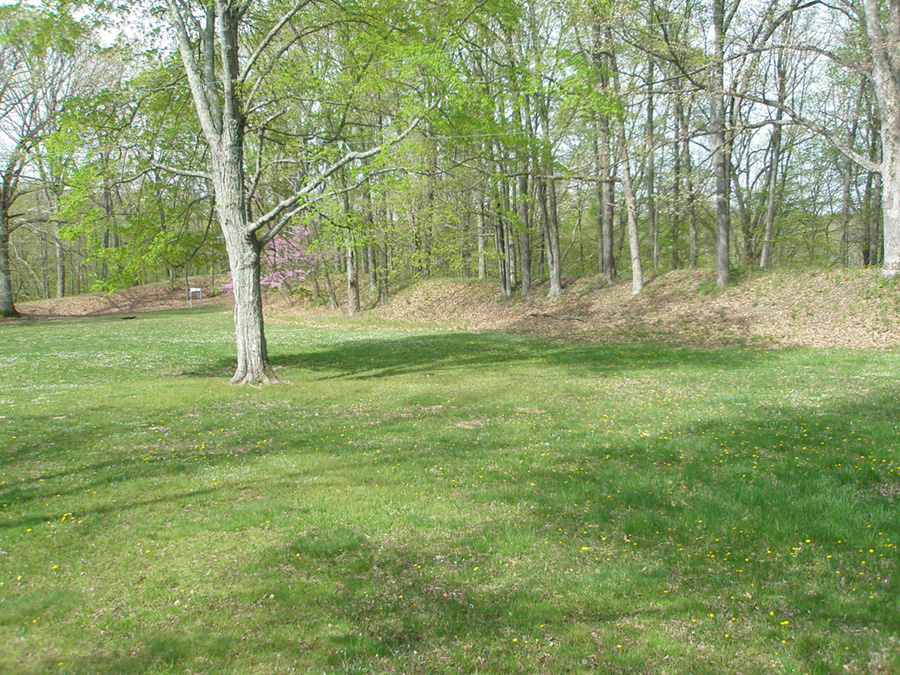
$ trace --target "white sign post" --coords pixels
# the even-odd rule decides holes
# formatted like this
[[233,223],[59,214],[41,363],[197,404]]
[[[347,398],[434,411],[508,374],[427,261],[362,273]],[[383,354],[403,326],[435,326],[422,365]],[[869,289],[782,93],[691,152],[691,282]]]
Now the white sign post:
[[193,310],[193,299],[195,292],[198,296],[198,307],[202,309],[202,288],[196,287],[191,287],[189,290],[189,307]]

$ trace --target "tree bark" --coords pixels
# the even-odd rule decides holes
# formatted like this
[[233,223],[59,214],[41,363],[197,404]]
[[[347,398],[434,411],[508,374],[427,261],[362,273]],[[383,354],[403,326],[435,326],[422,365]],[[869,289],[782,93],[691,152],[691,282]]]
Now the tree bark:
[[[643,278],[637,217],[637,206],[633,188],[629,155],[623,118],[616,116],[615,123],[619,154],[619,160],[621,164],[621,179],[627,217],[627,227],[632,273],[632,296],[641,293],[643,286]],[[615,54],[609,56],[615,95],[619,95],[621,91],[617,61]]]
[[56,261],[56,298],[65,298],[66,280],[65,250],[58,232],[54,232],[54,241]]
[[659,266],[659,239],[656,196],[655,130],[655,117],[653,80],[655,76],[654,62],[650,60],[648,66],[648,81],[647,122],[646,126],[647,140],[646,176],[647,186],[648,228],[651,251],[651,267],[654,273],[658,272]]
[[713,0],[714,53],[710,86],[710,144],[715,177],[716,213],[716,251],[717,287],[721,289],[730,284],[730,261],[729,257],[730,215],[728,169],[729,162],[725,128],[726,114],[724,98],[724,47],[725,13],[724,0]]
[[643,288],[643,280],[637,218],[637,207],[632,184],[630,164],[624,129],[624,125],[621,120],[617,122],[620,157],[622,164],[622,180],[624,197],[627,214],[627,224],[632,273],[632,295],[639,295]]
[[883,26],[880,3],[876,0],[863,0],[863,16],[873,61],[872,76],[881,122],[881,149],[880,166],[883,231],[882,243],[883,249],[882,274],[891,277],[900,274],[900,46],[900,0],[889,0],[888,5],[889,22]]
[[20,315],[14,306],[12,290],[10,262],[9,250],[10,230],[5,209],[0,214],[0,316],[5,317],[16,317]]
[[359,277],[358,270],[358,255],[355,248],[352,244],[347,247],[346,256],[346,264],[348,295],[348,303],[347,312],[351,317],[360,311]]

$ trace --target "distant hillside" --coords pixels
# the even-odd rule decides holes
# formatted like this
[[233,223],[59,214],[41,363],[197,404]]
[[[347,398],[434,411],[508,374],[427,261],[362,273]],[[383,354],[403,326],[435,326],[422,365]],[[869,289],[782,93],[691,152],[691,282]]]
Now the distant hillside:
[[[365,310],[359,317],[369,325],[381,322],[419,327],[433,325],[473,330],[497,330],[542,335],[572,340],[651,341],[694,346],[748,345],[770,347],[810,346],[815,347],[888,348],[900,346],[900,281],[882,279],[876,270],[774,271],[750,275],[722,292],[714,289],[714,273],[707,271],[675,271],[650,279],[640,297],[632,297],[627,282],[601,288],[595,277],[575,280],[566,287],[563,299],[552,304],[539,287],[531,297],[502,300],[495,282],[463,280],[431,280],[419,282],[396,293],[387,304]],[[26,320],[138,312],[187,307],[185,289],[159,284],[123,290],[108,296],[101,293],[23,304],[18,307]],[[303,301],[290,305],[273,293],[267,305],[267,317],[276,321],[281,317],[300,317],[320,323],[349,323],[342,313]],[[204,305],[231,304],[230,293],[204,298]],[[206,280],[196,279],[197,286],[208,286]]]

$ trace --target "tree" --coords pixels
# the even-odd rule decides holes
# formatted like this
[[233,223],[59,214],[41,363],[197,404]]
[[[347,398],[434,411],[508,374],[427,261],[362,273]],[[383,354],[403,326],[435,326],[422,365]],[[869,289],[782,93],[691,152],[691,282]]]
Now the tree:
[[881,123],[881,161],[874,164],[848,147],[848,154],[864,167],[876,170],[882,178],[882,200],[884,235],[884,259],[882,269],[884,276],[895,276],[900,274],[900,0],[888,0],[886,12],[882,12],[883,5],[876,0],[862,0],[862,13],[872,59],[872,77]]
[[26,212],[17,208],[22,198],[38,185],[38,171],[30,175],[29,170],[43,139],[54,130],[68,99],[79,94],[85,81],[83,67],[87,58],[84,27],[66,15],[36,10],[24,5],[0,7],[0,316],[17,316],[13,300],[10,264],[10,236],[27,222]]
[[[375,155],[405,137],[419,122],[414,120],[392,140],[362,151],[347,152],[334,160],[303,167],[311,173],[302,173],[293,190],[254,217],[251,208],[261,177],[268,168],[260,156],[250,177],[246,174],[247,134],[252,129],[258,132],[260,147],[271,124],[284,114],[274,102],[265,98],[267,78],[293,48],[301,46],[305,38],[336,24],[341,25],[354,19],[339,8],[337,16],[328,16],[302,23],[303,12],[313,7],[311,0],[299,0],[290,5],[218,0],[214,3],[195,4],[185,0],[166,0],[167,17],[174,34],[209,158],[208,171],[191,173],[196,177],[212,182],[217,218],[225,240],[234,287],[237,365],[232,384],[276,382],[269,360],[263,321],[260,279],[260,252],[293,218],[308,207],[328,179],[345,168]],[[250,126],[250,115],[260,119]],[[254,38],[252,42],[241,41],[246,36]]]

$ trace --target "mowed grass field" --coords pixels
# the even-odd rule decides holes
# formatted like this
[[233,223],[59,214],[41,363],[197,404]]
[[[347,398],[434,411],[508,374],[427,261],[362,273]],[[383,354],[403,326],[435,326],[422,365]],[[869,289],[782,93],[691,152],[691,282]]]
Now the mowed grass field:
[[206,309],[113,318],[0,326],[0,672],[7,673],[802,673],[898,673],[900,664],[900,353],[883,351],[687,350],[640,344],[567,344],[499,334],[317,326],[299,321],[269,325],[270,350],[283,385],[229,388],[233,359],[231,313]]

